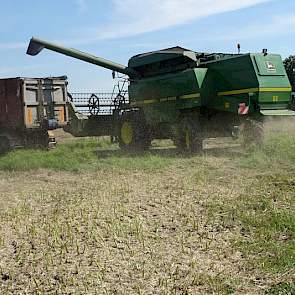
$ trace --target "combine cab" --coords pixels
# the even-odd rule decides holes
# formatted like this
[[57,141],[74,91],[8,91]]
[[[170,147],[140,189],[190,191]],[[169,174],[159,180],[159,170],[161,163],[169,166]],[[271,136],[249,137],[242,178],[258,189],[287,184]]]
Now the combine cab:
[[263,131],[262,125],[264,116],[282,116],[295,115],[291,108],[291,86],[280,56],[266,52],[253,54],[233,54],[196,52],[180,47],[175,47],[134,56],[129,61],[128,66],[121,65],[74,49],[67,48],[45,41],[33,38],[30,43],[27,53],[31,55],[35,55],[45,48],[127,75],[129,80],[129,105],[123,104],[117,111],[113,121],[116,126],[115,131],[122,149],[144,149],[149,147],[152,139],[171,138],[180,149],[195,151],[202,149],[202,140],[207,137],[228,136],[235,136],[238,130],[243,130],[246,142],[251,141],[260,143]]

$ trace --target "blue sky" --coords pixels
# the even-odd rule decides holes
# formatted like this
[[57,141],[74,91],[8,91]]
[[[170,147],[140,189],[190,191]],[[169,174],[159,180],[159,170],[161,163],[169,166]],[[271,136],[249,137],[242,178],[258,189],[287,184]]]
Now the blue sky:
[[129,57],[138,53],[179,45],[196,51],[215,52],[236,52],[236,43],[241,42],[242,52],[259,52],[263,48],[268,48],[269,52],[279,53],[284,57],[295,53],[295,0],[289,0],[108,0],[56,0],[46,1],[30,0],[22,1],[13,0],[9,1],[1,1],[0,22],[0,50],[1,56],[0,77],[29,76],[40,77],[66,74],[69,79],[69,91],[111,91],[114,83],[110,71],[48,51],[44,51],[35,58],[24,54],[30,37],[34,36],[56,42],[101,56],[127,65]]

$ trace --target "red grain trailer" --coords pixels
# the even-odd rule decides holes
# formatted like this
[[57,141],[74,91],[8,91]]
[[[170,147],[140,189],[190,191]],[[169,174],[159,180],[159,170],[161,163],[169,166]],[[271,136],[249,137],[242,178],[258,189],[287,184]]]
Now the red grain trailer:
[[65,126],[68,121],[67,98],[67,77],[34,78],[16,78],[0,79],[0,153],[3,153],[13,148],[20,147],[33,147],[47,148],[55,143],[55,141],[48,131]]

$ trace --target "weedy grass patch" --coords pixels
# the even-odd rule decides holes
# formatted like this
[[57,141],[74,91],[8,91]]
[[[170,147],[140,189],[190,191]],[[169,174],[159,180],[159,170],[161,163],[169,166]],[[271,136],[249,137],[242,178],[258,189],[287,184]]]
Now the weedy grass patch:
[[[234,236],[231,240],[232,245],[242,253],[248,269],[260,273],[264,273],[270,276],[279,276],[283,274],[289,278],[295,276],[295,150],[295,136],[291,133],[273,133],[267,135],[263,146],[246,152],[242,156],[233,157],[232,163],[236,170],[237,175],[232,174],[227,177],[234,177],[230,182],[232,187],[237,186],[239,190],[233,189],[233,194],[225,198],[219,198],[215,200],[209,200],[206,205],[206,214],[211,218],[211,222],[228,229],[239,229],[239,233]],[[269,289],[269,294],[291,294],[294,286],[287,281],[281,281],[281,285],[276,285]],[[213,181],[212,176],[208,182]]]
[[[9,294],[26,292],[33,294],[253,294],[294,294],[294,246],[295,228],[294,205],[295,185],[294,152],[290,145],[294,140],[282,134],[272,135],[266,139],[264,147],[248,152],[226,149],[210,150],[194,155],[180,154],[168,145],[156,142],[156,147],[144,153],[128,153],[120,151],[117,146],[103,140],[87,139],[60,144],[52,151],[37,151],[19,150],[3,156],[0,162],[0,172],[3,176],[0,188],[1,207],[0,216],[0,294]],[[265,163],[271,154],[273,159]]]
[[240,248],[247,256],[252,267],[259,267],[268,272],[273,273],[290,273],[295,274],[295,226],[294,203],[292,207],[281,207],[275,203],[275,200],[265,197],[247,199],[244,204],[239,205],[237,218],[240,220],[242,227],[242,237],[238,244]]
[[295,136],[291,133],[279,133],[275,134],[268,134],[265,138],[264,143],[261,147],[255,148],[250,152],[249,152],[247,156],[242,158],[240,162],[241,166],[244,167],[254,168],[258,170],[279,169],[287,169],[292,170],[294,166],[295,162]]
[[91,167],[92,164],[95,164],[96,159],[93,150],[99,147],[107,147],[108,145],[107,141],[92,139],[76,141],[59,144],[56,148],[48,151],[46,150],[39,150],[23,149],[15,150],[1,157],[0,166],[0,170],[13,171],[23,171],[41,169],[50,169],[64,171],[77,171]]
[[1,157],[0,166],[0,170],[9,171],[26,171],[40,169],[49,169],[57,171],[64,171],[75,172],[92,171],[108,169],[128,169],[132,170],[136,169],[143,170],[156,171],[166,167],[173,162],[173,158],[180,156],[173,150],[156,152],[150,151],[139,153],[132,152],[128,153],[119,150],[116,144],[112,144],[108,139],[82,139],[81,140],[58,144],[56,148],[51,150],[37,150],[23,149],[15,150]]
[[241,226],[241,238],[234,241],[235,245],[245,254],[251,268],[261,268],[265,272],[278,274],[283,273],[295,274],[295,173],[295,135],[288,133],[280,133],[278,134],[271,134],[266,137],[264,145],[249,152],[243,158],[236,161],[235,165],[241,169],[246,168],[248,172],[240,179],[245,182],[241,186],[241,192],[237,198],[226,203],[221,201],[218,208],[223,207],[223,211],[228,215],[228,219]]
[[295,285],[294,283],[290,283],[282,282],[284,283],[279,283],[272,286],[265,292],[268,295],[278,295],[276,294],[285,295],[291,295],[295,294]]
[[210,219],[210,223],[224,230],[229,230],[236,233],[231,238],[231,245],[236,249],[242,253],[241,261],[248,272],[261,278],[264,276],[278,278],[273,280],[279,282],[283,285],[271,287],[268,294],[294,294],[289,290],[293,290],[292,277],[294,283],[295,269],[295,200],[294,198],[295,190],[294,186],[285,185],[274,181],[271,176],[254,177],[249,175],[246,181],[244,177],[240,177],[248,184],[244,183],[240,193],[236,197],[229,199],[209,200],[206,205],[206,214]]

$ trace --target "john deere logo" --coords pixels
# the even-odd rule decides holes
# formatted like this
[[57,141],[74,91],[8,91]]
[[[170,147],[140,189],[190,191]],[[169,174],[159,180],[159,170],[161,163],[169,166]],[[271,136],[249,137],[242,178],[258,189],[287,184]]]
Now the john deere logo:
[[267,71],[271,72],[275,72],[276,70],[276,69],[273,63],[269,61],[266,61],[266,65]]

